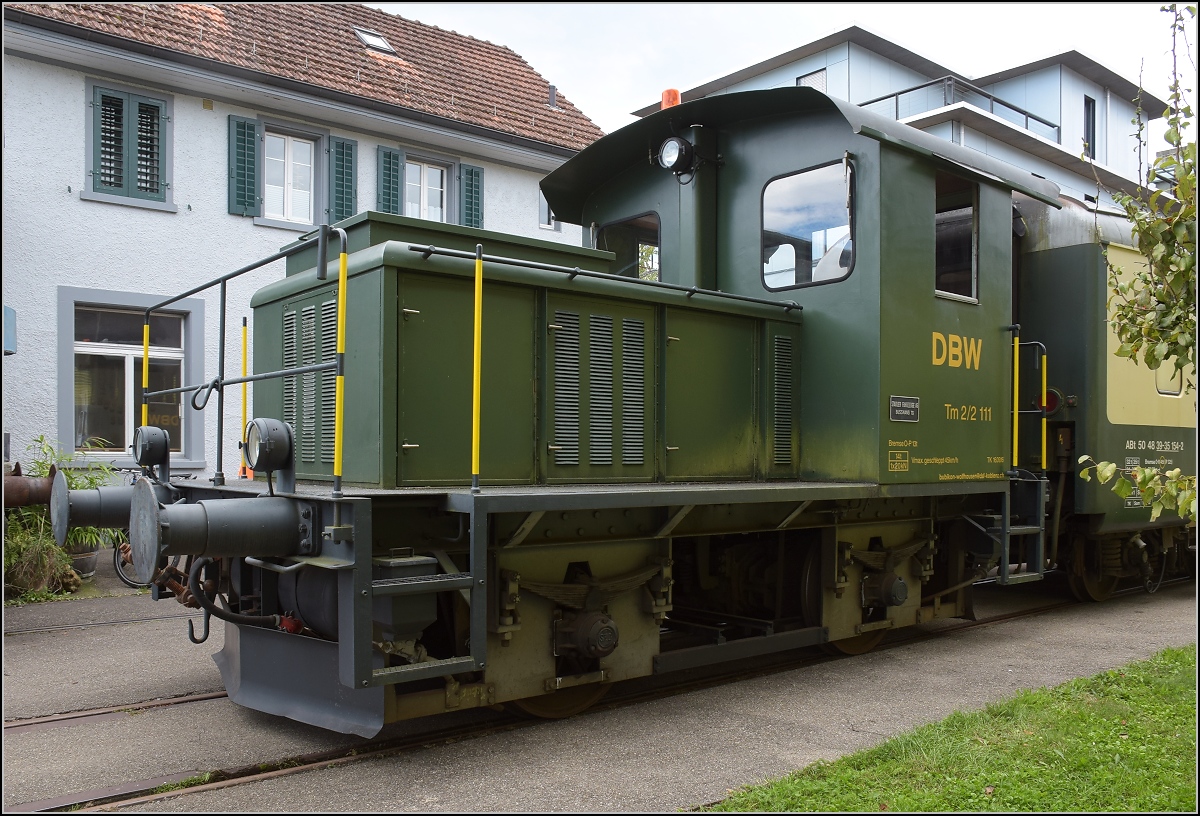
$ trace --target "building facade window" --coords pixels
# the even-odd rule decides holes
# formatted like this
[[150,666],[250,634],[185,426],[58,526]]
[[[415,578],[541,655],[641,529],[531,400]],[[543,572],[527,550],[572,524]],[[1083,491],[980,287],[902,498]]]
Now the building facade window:
[[804,75],[797,78],[796,85],[800,87],[808,87],[813,88],[823,93],[827,91],[827,70],[824,68],[818,70]]
[[377,149],[377,188],[376,211],[450,223],[454,223],[455,213],[459,225],[483,228],[483,168],[456,161],[449,157],[419,157],[407,155],[402,149],[380,145]]
[[1085,95],[1083,110],[1083,129],[1084,151],[1087,157],[1094,160],[1096,156],[1096,101]]
[[405,164],[404,173],[404,216],[442,222],[446,221],[447,203],[446,179],[448,174],[445,166],[408,159]]
[[[108,451],[123,451],[131,444],[134,427],[140,423],[140,408],[142,401],[143,313],[76,304],[74,318],[74,364],[75,446],[78,451],[86,448]],[[183,383],[183,315],[163,314],[151,316],[150,335],[149,390],[153,392],[181,387]],[[154,397],[148,404],[148,422],[169,433],[172,451],[182,451],[182,405],[179,394]]]
[[[59,287],[59,435],[65,447],[68,439],[75,450],[102,454],[123,466],[132,462],[129,448],[135,428],[141,424],[144,309],[162,299],[154,296]],[[203,380],[203,300],[187,299],[151,316],[150,329],[149,392],[172,389]],[[148,423],[168,432],[174,466],[203,466],[203,416],[188,409],[180,393],[152,397],[148,403]]]
[[264,215],[269,218],[275,218],[312,225],[314,216],[314,190],[313,167],[316,145],[314,141],[281,134],[267,132],[265,139]]
[[544,194],[539,189],[539,228],[557,231],[561,231],[561,223],[556,219]]
[[230,115],[229,120],[229,167],[228,210],[230,214],[253,217],[256,224],[306,231],[314,224],[338,222],[357,213],[357,142],[288,123]]
[[151,95],[140,89],[89,80],[87,84],[88,104],[88,121],[86,145],[86,164],[89,181],[80,191],[80,198],[176,212],[170,193],[171,150],[173,133],[171,119],[172,104],[170,98]]

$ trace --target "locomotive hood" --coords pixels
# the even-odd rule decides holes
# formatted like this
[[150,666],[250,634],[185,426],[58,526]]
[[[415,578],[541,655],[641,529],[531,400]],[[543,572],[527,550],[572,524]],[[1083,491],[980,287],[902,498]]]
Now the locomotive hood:
[[854,132],[953,166],[958,171],[1004,185],[1056,208],[1060,207],[1058,186],[1045,179],[971,149],[956,144],[806,87],[786,87],[767,90],[738,92],[707,97],[660,110],[594,142],[543,179],[540,186],[558,220],[580,225],[584,204],[593,191],[611,179],[619,170],[647,160],[653,161],[663,141],[693,124],[716,129],[744,120],[787,113],[836,111],[850,126]]

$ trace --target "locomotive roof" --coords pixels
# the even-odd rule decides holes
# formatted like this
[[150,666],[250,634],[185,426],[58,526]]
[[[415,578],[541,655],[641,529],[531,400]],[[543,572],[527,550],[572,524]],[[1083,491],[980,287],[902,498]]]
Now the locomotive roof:
[[953,143],[807,87],[786,87],[766,90],[738,92],[707,97],[660,110],[594,142],[551,173],[540,184],[557,218],[570,223],[581,223],[583,207],[589,193],[612,178],[614,170],[644,161],[648,147],[652,151],[681,128],[696,124],[715,128],[740,121],[787,113],[835,110],[846,120],[854,132],[921,155],[971,175],[1002,184],[1058,208],[1059,186],[1045,179],[974,150]]

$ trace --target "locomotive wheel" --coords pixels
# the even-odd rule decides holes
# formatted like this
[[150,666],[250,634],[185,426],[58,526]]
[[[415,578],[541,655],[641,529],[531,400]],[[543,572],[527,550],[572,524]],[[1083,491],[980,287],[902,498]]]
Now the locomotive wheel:
[[861,655],[875,648],[884,638],[887,630],[877,630],[848,638],[821,644],[822,650],[831,655]]
[[1086,602],[1102,602],[1111,596],[1119,579],[1115,576],[1092,576],[1088,575],[1078,576],[1072,571],[1068,571],[1068,582],[1072,592],[1078,600]]
[[[802,610],[806,626],[821,626],[822,590],[820,575],[820,548],[812,545],[807,553],[802,570],[801,582],[802,594]],[[820,644],[821,650],[830,655],[860,655],[872,650],[881,642],[886,633],[883,629],[847,638]]]
[[570,717],[580,713],[599,701],[611,689],[612,683],[600,683],[567,688],[543,695],[511,701],[511,705],[524,714],[541,719],[560,719]]

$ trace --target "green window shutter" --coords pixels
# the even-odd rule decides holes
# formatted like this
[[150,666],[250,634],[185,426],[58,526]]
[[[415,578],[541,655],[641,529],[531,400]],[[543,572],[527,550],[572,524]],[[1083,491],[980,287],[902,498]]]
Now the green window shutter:
[[483,206],[483,168],[472,166],[465,164],[459,164],[460,193],[459,197],[460,225],[480,228],[484,227]]
[[262,215],[262,203],[259,194],[259,180],[262,169],[262,128],[257,120],[229,115],[229,175],[228,210],[231,214],[256,217]]
[[377,195],[376,210],[385,213],[402,214],[402,207],[403,178],[405,159],[404,151],[380,146],[377,149]]
[[357,211],[356,164],[357,142],[337,137],[329,137],[329,206],[327,210],[328,223],[334,223],[353,216]]
[[129,98],[129,117],[130,137],[126,140],[129,147],[129,156],[127,166],[134,170],[131,188],[127,191],[130,196],[158,201],[165,201],[168,182],[165,177],[164,134],[166,122],[165,106],[160,101],[132,95]]
[[127,161],[128,147],[127,143],[128,95],[95,87],[93,101],[93,141],[91,174],[93,191],[119,195],[127,194],[128,168]]

